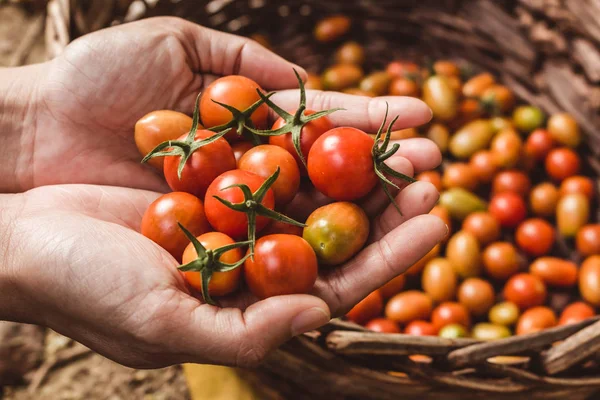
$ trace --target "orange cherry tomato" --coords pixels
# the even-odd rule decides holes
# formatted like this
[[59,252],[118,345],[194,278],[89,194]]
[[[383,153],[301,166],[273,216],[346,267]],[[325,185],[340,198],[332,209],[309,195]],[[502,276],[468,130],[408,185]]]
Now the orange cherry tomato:
[[600,256],[595,255],[587,258],[582,264],[579,273],[579,291],[584,300],[595,306],[600,306]]
[[557,205],[559,200],[559,191],[553,184],[546,182],[545,183],[541,183],[534,187],[530,193],[529,200],[529,204],[532,211],[535,215],[546,217],[549,217],[555,214]]
[[444,187],[449,188],[453,188],[458,187],[463,188],[469,191],[474,191],[478,184],[477,179],[473,171],[468,164],[460,162],[456,162],[449,165],[445,168],[442,180]]
[[576,238],[576,245],[577,249],[581,255],[586,256],[596,255],[600,255],[600,224],[591,224],[582,227],[577,233]]
[[550,308],[542,306],[534,307],[527,310],[520,316],[516,328],[516,334],[521,335],[535,332],[556,326],[557,324],[557,319],[555,313]]
[[581,141],[581,133],[577,122],[569,113],[559,113],[551,116],[548,121],[548,130],[555,141],[563,145],[573,148],[577,147]]
[[317,41],[326,43],[337,40],[346,34],[350,29],[351,25],[351,21],[348,17],[341,15],[335,15],[323,19],[316,24],[314,31],[314,35]]
[[426,132],[426,137],[434,142],[438,147],[442,153],[446,153],[448,149],[450,138],[450,134],[449,130],[445,125],[438,123],[432,123]]
[[542,257],[533,262],[530,267],[530,273],[536,276],[549,286],[562,287],[572,287],[577,283],[578,275],[578,268],[573,262],[553,257]]
[[433,63],[433,68],[434,72],[439,75],[450,76],[460,76],[460,70],[456,63],[452,61],[448,60],[439,60]]
[[515,170],[509,170],[498,173],[494,179],[492,185],[492,192],[495,194],[506,192],[512,192],[517,194],[522,197],[526,197],[531,188],[531,181],[525,173]]
[[489,212],[497,219],[501,226],[510,228],[515,227],[525,219],[527,214],[527,209],[524,200],[517,194],[509,192],[497,194],[492,197],[489,207]]
[[519,134],[513,129],[506,129],[499,132],[492,141],[490,149],[496,158],[496,162],[500,167],[507,168],[512,168],[517,165],[521,157],[523,150],[523,143]]
[[567,178],[561,183],[560,190],[560,195],[564,196],[568,194],[578,193],[583,194],[591,201],[594,197],[594,182],[590,178],[582,176],[572,176]]
[[410,290],[397,294],[389,300],[385,308],[385,316],[389,319],[401,324],[405,324],[415,320],[424,320],[428,319],[431,313],[433,304],[431,298],[425,293],[415,290]]
[[555,230],[553,226],[545,220],[536,218],[525,221],[519,225],[516,231],[515,238],[517,243],[520,248],[529,254],[535,256],[540,256],[548,254],[551,250],[555,241]]
[[244,154],[254,147],[255,146],[251,143],[247,141],[239,141],[234,143],[231,145],[238,169],[240,160]]
[[323,85],[320,76],[310,73],[308,73],[308,77],[307,80],[304,85],[306,90],[323,90]]
[[486,314],[495,302],[495,290],[489,282],[479,278],[467,278],[459,287],[457,296],[460,303],[466,307],[473,316],[480,316]]
[[466,278],[480,275],[482,260],[480,246],[475,236],[469,232],[465,231],[460,231],[456,233],[449,239],[446,250],[446,256],[454,268],[459,277]]
[[346,315],[348,319],[358,324],[364,324],[382,314],[383,308],[383,299],[380,292],[377,290],[372,292],[366,297],[354,306]]
[[482,246],[484,246],[498,239],[500,235],[500,226],[498,222],[489,212],[479,211],[471,214],[464,220],[462,228],[465,231],[469,232],[474,235]]
[[435,302],[440,302],[452,300],[455,297],[458,280],[456,273],[451,263],[446,258],[436,258],[428,262],[422,274],[421,280],[423,289],[431,298]]
[[503,294],[505,299],[516,304],[522,310],[544,304],[547,296],[547,292],[546,287],[542,280],[533,274],[523,273],[515,275],[507,281],[504,287]]
[[388,319],[382,318],[375,318],[368,322],[365,326],[369,330],[380,333],[401,333],[401,330],[395,322]]
[[515,247],[511,243],[505,242],[496,242],[489,245],[483,252],[483,263],[486,271],[489,276],[495,279],[501,280],[505,280],[512,276],[519,271],[521,265],[521,261]]
[[569,304],[567,307],[565,307],[560,316],[558,323],[559,326],[577,323],[586,319],[593,317],[596,313],[593,307],[583,302],[577,302]]
[[536,160],[539,161],[543,161],[549,153],[556,145],[550,134],[547,130],[543,129],[535,129],[529,136],[526,141],[525,146],[525,152]]
[[471,319],[467,308],[462,304],[455,302],[444,302],[437,306],[433,311],[431,315],[431,321],[436,330],[439,331],[444,327],[451,324],[458,324],[466,328],[469,328],[471,324]]
[[389,94],[395,96],[405,96],[418,97],[420,93],[420,89],[415,81],[404,77],[400,77],[394,79],[391,83],[389,89]]
[[474,76],[465,82],[462,89],[463,96],[469,98],[477,98],[483,95],[486,89],[487,89],[495,84],[495,77],[489,73],[485,72]]
[[439,172],[435,171],[424,171],[416,176],[416,180],[421,181],[432,183],[440,193],[443,189],[442,178]]
[[458,112],[454,126],[461,126],[476,119],[481,117],[484,112],[482,107],[480,101],[474,99],[470,99],[468,98],[461,101],[458,106]]
[[364,49],[361,45],[353,41],[344,43],[336,52],[335,57],[337,63],[344,64],[353,64],[362,65],[365,59],[365,54]]
[[[209,283],[208,289],[210,296],[224,296],[233,292],[239,287],[241,277],[242,267],[230,271],[224,272],[214,272]],[[209,232],[197,237],[198,241],[208,250],[214,250],[221,247],[235,243],[233,239],[226,235],[219,232]],[[222,254],[219,259],[222,263],[233,264],[239,261],[243,258],[244,254],[241,248],[235,248]],[[184,277],[191,287],[202,293],[202,280],[200,272],[183,272]],[[192,243],[189,243],[184,252],[182,258],[182,264],[186,264],[197,259],[198,255]]]
[[358,66],[353,64],[338,64],[331,66],[325,70],[322,76],[322,83],[325,90],[340,91],[345,89],[354,87],[358,85],[364,74],[362,69]]
[[512,109],[514,105],[516,100],[514,94],[510,89],[502,85],[496,84],[486,89],[482,95],[482,100],[490,105],[498,111],[504,113]]
[[409,323],[406,327],[404,333],[406,334],[418,336],[436,336],[438,331],[437,330],[432,323],[426,321],[420,320],[416,320]]
[[562,181],[567,178],[578,174],[580,170],[581,166],[580,158],[576,152],[568,148],[558,148],[551,151],[546,158],[545,163],[546,173],[552,178],[557,181]]
[[388,299],[401,292],[404,287],[406,283],[406,275],[399,275],[394,278],[381,287],[379,290],[384,299]]
[[575,237],[577,233],[582,227],[588,223],[590,211],[589,208],[589,200],[582,194],[569,194],[562,197],[559,201],[557,206],[556,217],[558,230],[560,234],[566,237]]
[[499,169],[499,167],[497,163],[495,154],[490,151],[486,150],[481,150],[472,155],[469,164],[476,178],[482,183],[490,183]]
[[420,76],[421,73],[418,65],[412,62],[398,60],[389,63],[385,71],[391,76],[396,78],[415,77]]

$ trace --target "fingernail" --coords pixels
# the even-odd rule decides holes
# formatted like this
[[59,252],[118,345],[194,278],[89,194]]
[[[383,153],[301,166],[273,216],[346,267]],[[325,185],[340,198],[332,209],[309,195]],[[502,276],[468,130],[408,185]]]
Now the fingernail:
[[293,319],[291,327],[291,331],[293,336],[297,336],[301,334],[305,333],[318,328],[326,324],[330,321],[331,317],[329,312],[319,307],[315,307],[304,311],[299,314]]
[[446,232],[444,236],[446,237],[449,233],[450,231],[449,226],[446,224],[445,223]]

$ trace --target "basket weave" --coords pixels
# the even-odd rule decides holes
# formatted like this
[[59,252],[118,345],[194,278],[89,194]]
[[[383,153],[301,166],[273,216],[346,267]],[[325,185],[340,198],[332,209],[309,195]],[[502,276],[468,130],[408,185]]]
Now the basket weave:
[[[111,25],[150,16],[163,15],[181,16],[209,27],[244,35],[259,33],[272,37],[276,52],[310,70],[321,71],[333,49],[312,40],[312,28],[318,19],[334,13],[342,13],[353,18],[355,38],[366,45],[368,68],[381,67],[393,58],[418,58],[423,55],[459,59],[493,72],[523,100],[552,113],[563,109],[575,116],[586,135],[587,148],[584,152],[596,175],[600,173],[600,0],[525,0],[503,1],[480,0],[446,1],[418,0],[250,0],[178,1],[156,0],[135,1],[127,0],[96,1],[52,0],[48,4],[47,46],[51,56],[59,54],[70,41],[83,34]],[[319,331],[296,338],[271,355],[258,370],[241,372],[262,390],[263,399],[477,399],[481,398],[496,399],[584,399],[600,390],[600,318],[532,334],[484,343],[466,339],[460,340],[371,333],[353,324],[335,320]],[[429,362],[415,362],[410,356],[416,354],[429,356]]]

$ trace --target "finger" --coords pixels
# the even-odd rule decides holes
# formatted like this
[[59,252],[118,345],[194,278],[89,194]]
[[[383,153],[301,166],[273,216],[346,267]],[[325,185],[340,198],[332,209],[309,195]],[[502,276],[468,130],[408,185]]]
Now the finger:
[[268,353],[275,349],[294,336],[313,330],[329,322],[330,314],[327,304],[317,297],[306,295],[274,296],[253,304],[243,312],[236,308],[221,308],[204,305],[197,306],[187,324],[178,328],[179,347],[188,353],[182,362],[210,363],[240,366],[254,366],[262,361]]
[[394,155],[403,157],[409,160],[413,165],[415,174],[425,171],[431,170],[439,166],[442,160],[442,156],[438,146],[431,140],[423,138],[412,138],[391,142],[390,146],[397,142],[400,146],[398,150]]
[[[389,117],[400,116],[392,129],[401,129],[418,126],[428,122],[432,116],[431,110],[425,103],[418,99],[410,97],[404,97],[396,96],[372,98],[333,92],[307,90],[307,108],[319,111],[334,108],[345,108],[328,116],[336,126],[351,126],[365,131],[369,133],[375,133],[383,122],[386,109],[386,101],[389,105]],[[283,109],[294,110],[299,106],[299,90],[287,90],[275,94],[271,99]],[[278,117],[272,112],[272,118]]]
[[343,266],[335,269],[328,275],[316,283],[314,294],[323,298],[329,306],[333,317],[345,314],[354,305],[371,292],[405,271],[441,241],[446,233],[446,226],[438,217],[431,215],[422,215],[411,219],[397,227],[386,235],[380,240],[368,246],[352,260]]
[[293,70],[297,70],[302,78],[306,79],[306,72],[300,67],[286,60],[265,48],[256,42],[250,39],[206,28],[196,24],[181,20],[182,31],[193,49],[189,56],[193,57],[192,62],[198,73],[223,76],[228,75],[242,75],[254,80],[265,89],[270,90],[293,88],[299,86]]
[[392,204],[388,204],[385,210],[376,217],[372,228],[371,237],[372,242],[380,239],[400,225],[413,218],[420,215],[429,213],[439,199],[439,193],[433,184],[426,182],[415,182],[407,187],[398,194],[396,201],[400,206],[402,214],[398,213],[398,211]]

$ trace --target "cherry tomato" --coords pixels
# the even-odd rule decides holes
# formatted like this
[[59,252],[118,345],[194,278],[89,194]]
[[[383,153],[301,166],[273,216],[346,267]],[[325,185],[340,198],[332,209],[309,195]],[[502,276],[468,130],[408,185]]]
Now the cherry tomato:
[[522,310],[544,304],[547,296],[547,291],[543,281],[533,274],[524,273],[520,273],[510,278],[505,284],[503,294],[505,299],[516,304]]
[[370,74],[364,77],[360,83],[359,86],[360,89],[365,91],[372,92],[379,96],[383,95],[388,93],[391,81],[390,76],[384,71],[378,71]]
[[439,331],[446,326],[452,324],[458,324],[466,328],[470,328],[471,321],[469,313],[466,307],[460,303],[452,302],[444,302],[437,306],[433,311],[431,315],[431,321],[436,330]]
[[573,150],[566,148],[558,148],[551,151],[546,158],[545,163],[546,171],[550,177],[557,181],[561,181],[567,178],[578,174],[580,170],[581,164],[580,157]]
[[581,135],[577,121],[568,113],[559,113],[551,116],[548,121],[548,130],[555,141],[563,145],[573,148],[577,147],[581,141]]
[[357,304],[346,314],[346,318],[358,324],[363,324],[381,315],[383,308],[383,299],[379,291],[377,290],[372,292]]
[[435,171],[425,171],[415,176],[418,181],[428,182],[433,184],[440,193],[443,190],[442,183],[442,178],[439,172]]
[[600,256],[595,255],[587,258],[582,264],[579,273],[579,291],[584,300],[595,306],[600,306]]
[[557,205],[559,200],[559,191],[553,184],[545,182],[547,183],[541,183],[534,187],[530,193],[529,202],[530,207],[533,213],[539,216],[548,217],[555,215]]
[[337,40],[346,34],[350,29],[351,25],[351,21],[348,17],[341,15],[335,15],[323,19],[316,24],[314,31],[315,38],[320,42],[331,42]]
[[516,231],[515,238],[519,247],[527,253],[534,256],[540,256],[548,254],[551,250],[555,241],[555,230],[553,226],[545,220],[537,218],[527,220],[520,224]]
[[[164,164],[164,172],[165,178],[170,188],[174,191],[187,192],[201,198],[205,195],[207,189],[213,180],[220,175],[225,172],[236,168],[236,162],[232,149],[225,139],[220,138],[215,141],[196,150],[187,161],[181,173],[181,179],[179,179],[177,172],[180,162],[182,156],[171,156],[165,157]],[[198,130],[194,140],[199,141],[213,136],[216,133],[206,130]],[[186,135],[179,138],[179,140],[184,140]]]
[[496,84],[486,89],[482,95],[482,100],[487,103],[492,105],[496,109],[501,112],[504,113],[510,110],[514,105],[516,100],[514,94],[510,89],[502,85]]
[[418,97],[420,93],[420,89],[415,81],[404,77],[394,78],[389,87],[389,94],[395,96],[405,96]]
[[516,334],[521,335],[535,332],[556,326],[557,324],[557,319],[555,313],[548,307],[539,306],[528,309],[524,312],[519,319],[516,328]]
[[348,260],[360,251],[368,239],[370,223],[366,214],[359,206],[348,202],[337,202],[320,207],[308,217],[303,233],[303,237],[311,246],[315,252],[321,264],[330,265],[340,264]]
[[487,209],[487,204],[481,199],[474,194],[461,188],[454,188],[445,191],[440,195],[439,204],[446,208],[452,217],[458,220],[463,220],[473,212],[485,210]]
[[354,87],[359,83],[363,76],[363,71],[359,66],[351,64],[337,64],[326,69],[322,76],[322,82],[325,90],[338,91],[349,88]]
[[577,323],[584,320],[592,317],[596,315],[594,308],[587,304],[583,302],[576,302],[568,305],[563,311],[560,316],[558,323],[559,326]]
[[495,293],[494,289],[490,283],[480,278],[468,278],[459,286],[457,295],[458,301],[466,307],[473,316],[480,316],[486,314],[495,302]]
[[448,233],[444,239],[445,242],[449,238],[452,232],[452,221],[450,217],[449,211],[444,207],[440,205],[437,205],[433,207],[433,208],[430,212],[431,215],[434,215],[441,219],[446,225],[448,229]]
[[406,61],[398,60],[389,63],[385,71],[391,76],[396,78],[409,77],[414,77],[419,76],[421,72],[419,67],[416,63]]
[[500,235],[500,227],[498,221],[488,212],[481,211],[470,214],[464,221],[462,227],[463,231],[469,232],[474,235],[480,244],[484,246],[498,239]]
[[459,231],[450,238],[447,245],[446,252],[446,256],[459,276],[463,278],[477,276],[481,273],[482,260],[480,246],[475,236],[469,232],[465,231]]
[[179,261],[186,247],[190,242],[178,225],[178,222],[185,226],[193,235],[198,236],[209,231],[210,228],[206,218],[205,211],[202,201],[193,195],[183,192],[173,192],[161,196],[152,203],[150,205],[144,214],[141,224],[141,233],[158,244],[170,253],[173,257]]
[[365,196],[374,188],[378,181],[378,177],[375,173],[371,151],[375,141],[362,131],[352,128],[343,127],[333,129],[322,135],[314,142],[308,157],[308,170],[309,176],[316,189],[328,197],[340,201],[352,201]]
[[369,330],[380,333],[401,333],[401,330],[395,322],[388,319],[382,318],[375,318],[367,323],[365,326]]
[[558,230],[562,236],[569,237],[575,237],[579,229],[588,223],[590,211],[589,208],[589,200],[582,194],[569,194],[562,197],[558,202],[556,214],[557,224]]
[[456,291],[458,278],[451,263],[446,258],[434,258],[428,262],[423,271],[421,279],[423,291],[428,294],[434,302],[450,301],[454,298]]
[[415,276],[421,273],[425,267],[428,262],[436,257],[440,254],[440,243],[431,249],[427,254],[414,264],[404,273],[408,276]]
[[323,90],[323,85],[320,76],[310,73],[308,73],[308,76],[306,82],[304,83],[305,89],[310,90]]
[[429,128],[426,135],[428,139],[432,140],[438,147],[442,153],[446,153],[448,149],[450,137],[449,131],[447,127],[441,124],[437,123],[432,123]]
[[401,292],[405,285],[406,281],[406,275],[399,275],[394,278],[381,287],[379,290],[384,299],[388,299]]
[[491,118],[490,122],[495,133],[505,130],[511,129],[514,130],[515,128],[514,123],[513,125],[512,119],[504,117],[498,116],[494,116],[496,117]]
[[[147,114],[136,122],[134,132],[135,143],[141,155],[145,156],[158,145],[163,142],[176,139],[190,131],[192,124],[192,118],[182,113],[168,110],[158,110]],[[149,164],[161,170],[163,169],[164,158],[160,157],[149,159]]]
[[287,204],[294,198],[298,191],[300,184],[300,174],[299,169],[293,156],[287,151],[280,147],[272,145],[260,145],[249,150],[242,158],[239,163],[239,169],[254,173],[265,179],[269,178],[279,167],[281,173],[272,187],[275,197],[276,205],[280,207]]
[[530,134],[525,143],[525,152],[536,160],[539,161],[543,161],[550,152],[555,146],[555,143],[550,134],[547,130],[543,129],[536,129]]
[[437,336],[448,339],[452,339],[463,338],[468,337],[468,333],[465,327],[459,324],[449,324],[440,329]]
[[586,256],[596,255],[600,255],[600,224],[591,224],[582,227],[577,233],[576,238],[576,245],[577,249],[581,255]]
[[567,178],[561,183],[560,190],[560,195],[564,196],[568,194],[578,193],[583,194],[591,201],[594,197],[594,182],[590,178],[582,176],[574,176]]
[[351,64],[362,65],[365,59],[365,54],[364,49],[361,45],[353,41],[344,43],[341,47],[339,47],[335,54],[335,59],[337,63],[342,64]]
[[440,75],[436,75],[427,79],[423,85],[422,90],[423,94],[422,97],[425,102],[431,109],[435,118],[442,121],[448,121],[452,119],[456,116],[458,109],[457,97],[455,92],[452,88],[447,78]]
[[521,131],[526,132],[530,132],[542,126],[545,119],[545,115],[539,108],[532,106],[524,105],[516,108],[513,113],[513,120],[516,127]]
[[460,162],[457,162],[450,164],[445,168],[442,180],[443,185],[447,188],[459,187],[470,191],[474,191],[478,183],[477,179],[473,171],[468,164]]
[[[202,121],[206,128],[210,128],[229,123],[232,119],[232,113],[223,107],[213,102],[213,100],[233,107],[241,111],[245,110],[255,103],[260,100],[257,90],[263,90],[257,83],[250,79],[239,75],[230,75],[218,79],[211,83],[204,91],[201,97],[200,104],[200,113]],[[257,129],[266,129],[269,110],[267,104],[262,104],[250,117],[253,124]],[[234,129],[226,134],[227,139],[233,140],[237,139],[237,135]]]
[[511,336],[511,331],[505,326],[482,322],[475,325],[472,330],[471,335],[474,339],[485,341],[497,340],[509,337]]
[[[208,291],[211,296],[223,296],[232,293],[239,287],[241,276],[242,268],[238,268],[225,272],[214,272],[209,283]],[[214,250],[221,247],[236,243],[228,236],[219,232],[209,232],[197,237],[198,241],[208,250]],[[222,254],[219,260],[224,263],[233,264],[240,261],[244,255],[241,248],[235,248]],[[200,272],[183,272],[184,277],[189,284],[195,289],[202,292],[202,280]],[[192,243],[189,243],[184,252],[182,258],[182,264],[186,264],[197,259],[198,255]]]
[[491,146],[491,151],[495,156],[497,165],[504,168],[512,168],[517,165],[521,157],[523,149],[523,143],[521,137],[512,129],[507,129],[497,133],[497,134],[492,141]]
[[[206,215],[209,222],[216,230],[226,234],[236,239],[245,237],[247,235],[248,221],[246,214],[242,212],[233,210],[223,204],[213,196],[216,196],[235,204],[245,201],[243,193],[239,187],[230,187],[235,184],[244,184],[248,186],[253,193],[264,183],[265,179],[251,172],[239,170],[234,170],[223,173],[212,182],[207,191],[205,201]],[[274,209],[274,194],[272,189],[269,189],[261,204],[270,209]],[[257,216],[256,221],[256,233],[266,227],[270,220],[262,216]]]
[[517,305],[511,302],[502,302],[493,306],[490,310],[488,316],[489,320],[493,323],[498,325],[511,326],[517,323],[518,319],[520,315],[520,311]]
[[469,98],[461,101],[458,106],[458,112],[454,122],[453,120],[453,126],[461,126],[476,119],[481,117],[483,115],[484,111],[479,100]]
[[235,143],[231,146],[236,162],[239,168],[239,162],[243,155],[247,152],[254,147],[252,143],[245,141],[240,141]]
[[538,277],[548,286],[563,287],[572,287],[577,283],[578,273],[578,268],[573,262],[553,257],[541,257],[533,262],[530,267],[530,273]]
[[495,78],[492,74],[485,72],[474,76],[465,82],[462,89],[463,96],[467,98],[477,98],[483,95],[484,91],[488,88],[495,84]]
[[471,158],[469,164],[472,171],[475,176],[479,182],[484,183],[490,183],[496,174],[499,167],[496,158],[495,154],[490,151],[486,150],[480,150],[475,153]]
[[275,234],[283,234],[294,235],[302,237],[303,233],[303,228],[298,226],[292,225],[281,221],[271,220],[269,224],[265,228],[261,230],[260,237]]
[[276,234],[263,237],[256,241],[254,256],[247,259],[244,265],[245,280],[250,291],[260,299],[281,295],[310,293],[317,278],[318,269],[317,258],[309,244],[304,239],[293,235]]
[[456,77],[460,76],[460,70],[456,63],[452,61],[448,60],[439,60],[433,63],[433,69],[436,74],[446,76],[456,76]]
[[389,300],[385,308],[385,316],[389,319],[401,324],[405,324],[415,320],[425,320],[429,318],[433,306],[431,298],[429,296],[422,292],[414,290],[410,290],[397,294]]
[[488,147],[494,136],[495,132],[492,125],[489,120],[478,119],[467,124],[457,131],[452,137],[449,144],[450,153],[455,157],[461,159],[465,159],[470,157],[477,152],[483,150]]
[[522,198],[514,193],[507,192],[503,193],[497,194],[492,197],[489,207],[489,212],[497,219],[501,226],[510,228],[515,227],[526,218],[527,212],[526,204]]
[[[303,156],[307,158],[312,147],[316,140],[322,135],[334,127],[332,123],[328,117],[325,116],[309,122],[302,128],[300,142],[300,146]],[[293,144],[292,136],[291,132],[286,134],[277,136],[271,136],[269,139],[269,144],[281,147],[288,151],[295,159],[300,170],[303,175],[307,174],[306,168],[302,162]],[[285,125],[285,121],[280,117],[272,126],[273,130],[279,129]],[[307,110],[303,113],[306,115],[311,115],[316,112],[312,110]]]
[[531,188],[531,181],[525,173],[515,170],[507,170],[499,173],[494,179],[492,185],[492,192],[495,194],[507,192],[511,192],[523,197],[527,196]]
[[429,322],[421,320],[416,320],[409,323],[406,327],[404,333],[406,334],[418,336],[436,336],[438,332],[433,325]]
[[520,268],[521,261],[515,248],[511,243],[505,242],[495,242],[486,247],[483,253],[483,263],[487,274],[494,279],[505,280],[515,274]]

